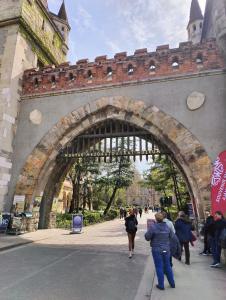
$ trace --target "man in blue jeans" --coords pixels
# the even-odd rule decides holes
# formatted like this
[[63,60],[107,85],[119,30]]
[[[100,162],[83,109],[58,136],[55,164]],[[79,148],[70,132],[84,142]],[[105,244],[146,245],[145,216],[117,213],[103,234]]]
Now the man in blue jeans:
[[170,262],[170,240],[173,236],[173,232],[169,228],[165,222],[163,222],[164,216],[160,213],[156,213],[155,218],[157,223],[151,225],[145,235],[145,239],[150,242],[152,249],[152,254],[155,266],[157,276],[158,280],[158,284],[156,286],[159,290],[164,290],[164,272],[166,275],[169,283],[172,288],[175,288],[175,284],[174,277],[172,269]]

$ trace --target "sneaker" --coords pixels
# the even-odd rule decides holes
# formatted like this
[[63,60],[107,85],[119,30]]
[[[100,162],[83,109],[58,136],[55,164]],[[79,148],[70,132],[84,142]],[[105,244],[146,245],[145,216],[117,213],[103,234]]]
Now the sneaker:
[[163,288],[158,285],[156,285],[156,288],[160,290],[164,290],[164,286]]
[[176,288],[175,284],[171,284],[170,287],[172,288]]
[[210,265],[210,267],[215,268],[219,267],[220,265],[220,263],[214,263]]
[[132,252],[129,253],[129,257],[131,260],[132,256]]
[[199,253],[199,255],[207,256],[207,253],[206,252],[203,252]]

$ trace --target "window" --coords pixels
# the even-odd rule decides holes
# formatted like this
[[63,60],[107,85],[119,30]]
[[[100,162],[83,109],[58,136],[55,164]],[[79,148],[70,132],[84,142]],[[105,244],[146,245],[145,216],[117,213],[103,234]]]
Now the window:
[[55,75],[52,75],[51,80],[52,85],[55,85],[56,83],[56,79]]
[[203,25],[201,21],[200,25],[200,29],[202,29]]
[[172,67],[175,69],[179,68],[179,61],[177,57],[174,57],[172,63]]
[[133,75],[134,71],[133,65],[131,63],[128,67],[128,75]]
[[197,56],[196,61],[197,64],[202,64],[203,62],[203,56],[200,52]]
[[74,81],[75,79],[75,77],[73,73],[71,73],[73,72],[69,73],[69,79],[70,81]]
[[34,83],[35,88],[37,88],[39,85],[38,78],[35,78]]
[[155,62],[153,61],[151,61],[150,64],[149,69],[151,72],[155,72],[156,68]]
[[108,67],[107,70],[107,77],[111,77],[113,74],[112,68],[110,67]]
[[93,79],[93,75],[91,70],[89,70],[87,74],[88,79],[91,80]]
[[42,30],[45,30],[45,20],[43,18],[42,25]]
[[194,23],[193,28],[194,33],[196,30],[196,25]]

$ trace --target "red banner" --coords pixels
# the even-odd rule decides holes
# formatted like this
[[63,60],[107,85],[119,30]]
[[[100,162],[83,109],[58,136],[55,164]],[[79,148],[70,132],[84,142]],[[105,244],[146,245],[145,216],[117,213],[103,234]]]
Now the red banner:
[[224,215],[226,212],[226,151],[223,151],[218,157],[214,164],[214,167],[212,177],[211,185],[212,187],[211,192],[212,210],[212,214],[213,214],[217,211],[221,211]]

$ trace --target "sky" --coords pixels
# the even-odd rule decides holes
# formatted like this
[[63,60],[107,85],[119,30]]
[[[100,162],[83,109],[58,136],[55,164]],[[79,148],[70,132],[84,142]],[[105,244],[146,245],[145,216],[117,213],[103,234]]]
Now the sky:
[[[171,49],[179,46],[179,42],[187,41],[187,35],[186,28],[188,23],[191,0],[65,0],[69,21],[72,29],[70,35],[70,50],[68,60],[73,64],[80,59],[87,58],[92,62],[97,56],[106,55],[110,58],[114,57],[114,53],[125,51],[129,54],[133,54],[136,49],[146,48],[150,51],[155,50],[157,46],[164,44],[170,44]],[[48,0],[49,4],[49,8],[53,13],[58,13],[62,0]],[[199,0],[202,10],[204,10],[206,0]]]

